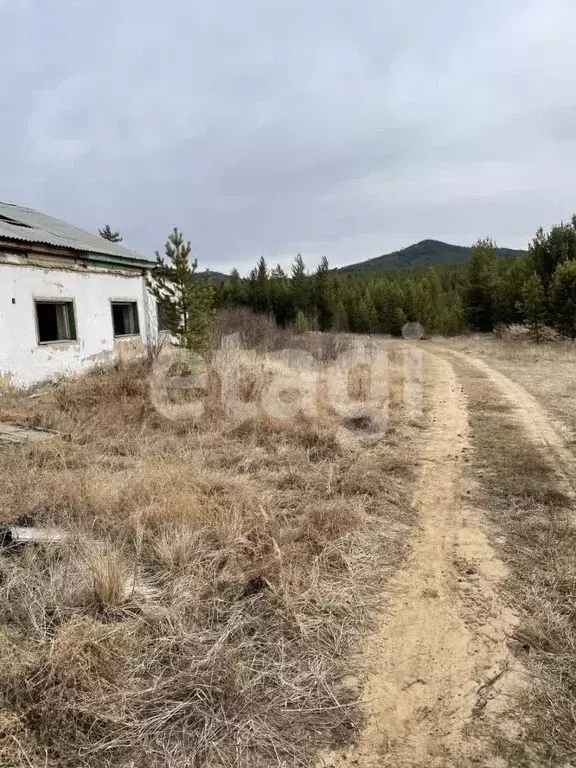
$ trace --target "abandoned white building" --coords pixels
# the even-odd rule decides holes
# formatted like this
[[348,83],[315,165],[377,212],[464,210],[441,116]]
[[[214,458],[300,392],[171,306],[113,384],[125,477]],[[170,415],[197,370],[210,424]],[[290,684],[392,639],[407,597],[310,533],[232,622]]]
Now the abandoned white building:
[[155,260],[127,250],[112,242],[30,209],[0,202],[0,385],[22,387],[65,374],[76,373],[117,356],[138,354],[157,339],[157,317],[155,300],[146,290],[146,275]]

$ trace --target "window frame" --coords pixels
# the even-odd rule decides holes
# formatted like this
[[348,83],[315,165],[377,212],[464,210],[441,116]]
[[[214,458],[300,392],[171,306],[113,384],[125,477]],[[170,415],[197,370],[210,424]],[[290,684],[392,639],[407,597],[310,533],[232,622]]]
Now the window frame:
[[[33,306],[36,330],[37,344],[40,346],[58,344],[71,344],[78,343],[79,339],[77,317],[75,302],[74,298],[60,297],[43,297],[33,296]],[[70,326],[71,338],[50,340],[41,340],[40,326],[37,308],[39,304],[63,305],[69,308],[68,312],[72,315],[68,314],[68,322]]]
[[[110,315],[112,323],[112,333],[114,339],[135,338],[141,336],[140,323],[140,316],[138,302],[136,299],[114,298],[110,300]],[[119,305],[128,305],[135,309],[136,315],[136,322],[137,332],[121,334],[116,334],[114,319],[114,307]]]

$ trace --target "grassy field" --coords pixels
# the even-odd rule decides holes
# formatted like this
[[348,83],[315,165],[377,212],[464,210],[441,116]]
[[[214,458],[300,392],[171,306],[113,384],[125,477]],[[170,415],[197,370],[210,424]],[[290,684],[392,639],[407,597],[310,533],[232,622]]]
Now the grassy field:
[[[351,656],[359,637],[368,631],[388,580],[406,552],[407,531],[414,521],[410,498],[415,459],[412,428],[394,409],[385,442],[353,444],[337,441],[338,419],[328,408],[321,417],[285,422],[261,414],[233,426],[214,408],[200,420],[168,420],[150,403],[149,361],[94,372],[31,397],[28,393],[5,396],[0,403],[0,420],[49,427],[62,435],[37,444],[0,446],[0,519],[5,522],[56,527],[67,535],[66,543],[18,549],[0,556],[0,761],[2,765],[35,767],[311,765],[318,749],[351,740],[361,724],[362,714],[357,705],[361,674]],[[261,348],[304,345],[322,368],[345,343],[330,337],[283,337],[263,341]],[[242,401],[259,406],[262,366],[242,368]],[[361,385],[350,382],[351,396],[362,400]],[[260,342],[256,335],[245,342],[256,349]]]
[[[206,376],[174,357],[122,364],[36,391],[5,395],[0,403],[0,421],[51,428],[58,437],[21,445],[0,444],[0,522],[57,528],[66,539],[49,545],[22,546],[0,551],[0,765],[31,768],[155,768],[350,765],[424,768],[569,766],[576,761],[575,712],[576,590],[574,509],[576,468],[572,437],[576,422],[573,345],[471,337],[413,342],[315,334],[293,335],[259,319],[238,315],[218,320],[212,340],[216,351],[231,327],[241,335],[214,354]],[[370,402],[378,371],[387,378],[388,421],[383,429]],[[416,419],[409,411],[410,396],[421,393],[425,407]],[[414,389],[406,388],[415,359],[423,361]],[[269,392],[276,381],[278,413],[271,414]],[[343,397],[353,405],[352,416],[338,406]],[[158,380],[172,383],[159,397]]]

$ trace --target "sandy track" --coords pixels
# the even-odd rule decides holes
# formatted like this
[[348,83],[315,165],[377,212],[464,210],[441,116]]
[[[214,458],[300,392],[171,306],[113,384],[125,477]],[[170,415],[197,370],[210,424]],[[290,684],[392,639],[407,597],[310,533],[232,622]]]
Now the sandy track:
[[440,347],[431,348],[444,356],[451,355],[465,362],[484,374],[513,405],[516,417],[522,425],[528,437],[535,445],[545,449],[546,456],[555,469],[559,482],[572,497],[576,497],[576,456],[566,445],[563,435],[569,435],[566,425],[554,422],[541,404],[519,384],[493,368],[483,360],[466,353]]
[[[467,488],[463,473],[469,447],[466,403],[451,364],[442,358],[426,353],[426,382],[431,408],[432,427],[427,433],[422,453],[422,473],[414,502],[420,512],[420,527],[407,563],[392,584],[388,607],[379,631],[369,640],[366,652],[372,669],[364,693],[367,722],[358,744],[344,753],[324,757],[322,766],[357,765],[361,766],[430,767],[479,765],[471,760],[485,753],[466,727],[474,717],[489,710],[487,693],[496,682],[501,687],[510,661],[506,641],[515,617],[503,608],[496,596],[495,585],[506,572],[491,548],[482,529],[482,516],[464,502]],[[485,759],[482,765],[502,765]]]

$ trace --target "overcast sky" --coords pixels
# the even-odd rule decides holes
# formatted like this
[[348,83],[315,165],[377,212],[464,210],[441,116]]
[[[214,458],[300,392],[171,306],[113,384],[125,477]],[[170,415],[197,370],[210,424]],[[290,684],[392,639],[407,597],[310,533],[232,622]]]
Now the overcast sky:
[[176,224],[192,242],[201,266],[225,271],[236,264],[244,272],[262,253],[273,263],[287,264],[299,250],[312,268],[323,254],[335,265],[366,259],[429,237],[467,245],[480,236],[491,235],[503,246],[524,247],[539,224],[547,226],[576,212],[576,68],[574,64],[575,0],[242,0],[0,0],[0,199],[34,207],[92,231],[108,222],[122,232],[127,246],[148,253],[161,248],[170,229]]

